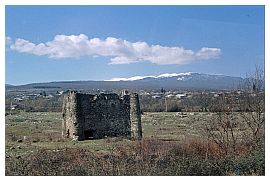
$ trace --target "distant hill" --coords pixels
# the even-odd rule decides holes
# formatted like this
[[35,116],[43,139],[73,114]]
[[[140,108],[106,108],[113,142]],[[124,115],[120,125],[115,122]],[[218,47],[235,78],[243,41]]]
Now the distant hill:
[[182,73],[164,74],[156,76],[139,76],[128,78],[115,78],[111,80],[101,81],[65,81],[42,83],[34,83],[25,85],[17,86],[6,86],[6,88],[15,89],[85,89],[98,89],[102,90],[123,89],[158,89],[162,87],[166,89],[172,89],[170,90],[179,89],[199,89],[208,90],[212,89],[216,90],[237,88],[240,82],[244,79],[240,77],[236,77],[221,75],[209,74],[195,73],[188,73]]
[[5,84],[5,87],[8,88],[9,87],[13,87],[14,85],[9,84]]
[[[159,75],[157,76],[139,76],[128,78],[119,78],[118,81],[130,81],[134,82],[134,84],[138,83],[142,83],[149,84],[155,86],[173,88],[177,88],[198,89],[229,89],[236,88],[243,79],[239,77],[226,76],[224,75],[211,74],[193,73],[190,72],[186,73],[177,73],[167,74],[169,73]],[[112,79],[112,81],[117,81],[117,79]]]

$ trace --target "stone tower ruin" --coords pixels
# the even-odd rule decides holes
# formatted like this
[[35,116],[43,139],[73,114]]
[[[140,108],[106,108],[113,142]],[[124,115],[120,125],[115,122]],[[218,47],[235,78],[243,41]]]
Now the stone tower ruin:
[[80,93],[73,91],[67,93],[64,97],[63,104],[63,111],[62,134],[63,138],[71,138],[76,140],[99,139],[109,137],[115,137],[119,136],[126,137],[132,139],[142,139],[141,115],[139,97],[137,93],[128,94],[127,91],[122,91],[121,95],[115,94],[96,94],[98,95]]

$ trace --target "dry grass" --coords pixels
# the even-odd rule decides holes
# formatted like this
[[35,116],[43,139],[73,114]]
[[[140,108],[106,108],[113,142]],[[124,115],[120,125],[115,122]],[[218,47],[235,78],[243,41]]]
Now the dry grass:
[[[143,141],[131,141],[121,138],[110,138],[98,140],[91,140],[80,142],[72,142],[61,139],[61,114],[57,113],[23,113],[20,115],[6,117],[6,175],[264,175],[264,146],[258,147],[255,150],[247,139],[245,142],[240,142],[236,145],[235,152],[229,152],[226,156],[218,144],[204,136],[203,125],[206,121],[198,118],[203,116],[207,119],[212,116],[206,115],[191,115],[185,118],[181,118],[175,113],[146,113],[142,118],[144,137]],[[24,135],[27,139],[17,143],[17,139],[23,139]]]
[[252,151],[244,152],[236,157],[233,155],[221,156],[218,147],[213,143],[206,144],[203,140],[188,140],[180,144],[179,142],[171,142],[152,139],[145,139],[147,140],[138,141],[129,146],[119,146],[108,152],[96,152],[83,149],[73,148],[69,148],[58,150],[42,150],[20,158],[6,158],[6,175],[264,175],[264,156],[263,152],[256,152]]

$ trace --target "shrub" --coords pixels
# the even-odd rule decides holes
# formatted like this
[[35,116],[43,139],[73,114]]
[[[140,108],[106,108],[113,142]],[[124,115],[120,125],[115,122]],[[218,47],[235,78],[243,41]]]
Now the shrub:
[[17,158],[6,158],[6,175],[264,175],[265,170],[264,153],[264,149],[253,150],[237,156],[233,155],[229,155],[223,156],[218,153],[216,143],[207,143],[203,140],[199,139],[187,140],[183,142],[163,141],[155,139],[143,139],[145,140],[135,142],[133,145],[115,147],[110,153],[98,152],[92,152],[87,150],[66,148],[62,150],[41,150],[35,153]]

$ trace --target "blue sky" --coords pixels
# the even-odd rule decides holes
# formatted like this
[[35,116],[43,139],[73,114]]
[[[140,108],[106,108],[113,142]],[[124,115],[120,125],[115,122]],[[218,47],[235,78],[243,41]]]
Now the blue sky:
[[237,76],[243,76],[253,69],[255,65],[264,66],[264,6],[6,6],[6,83],[18,85],[27,83],[69,80],[106,80],[118,77],[125,77],[155,75],[167,73],[196,72]]

